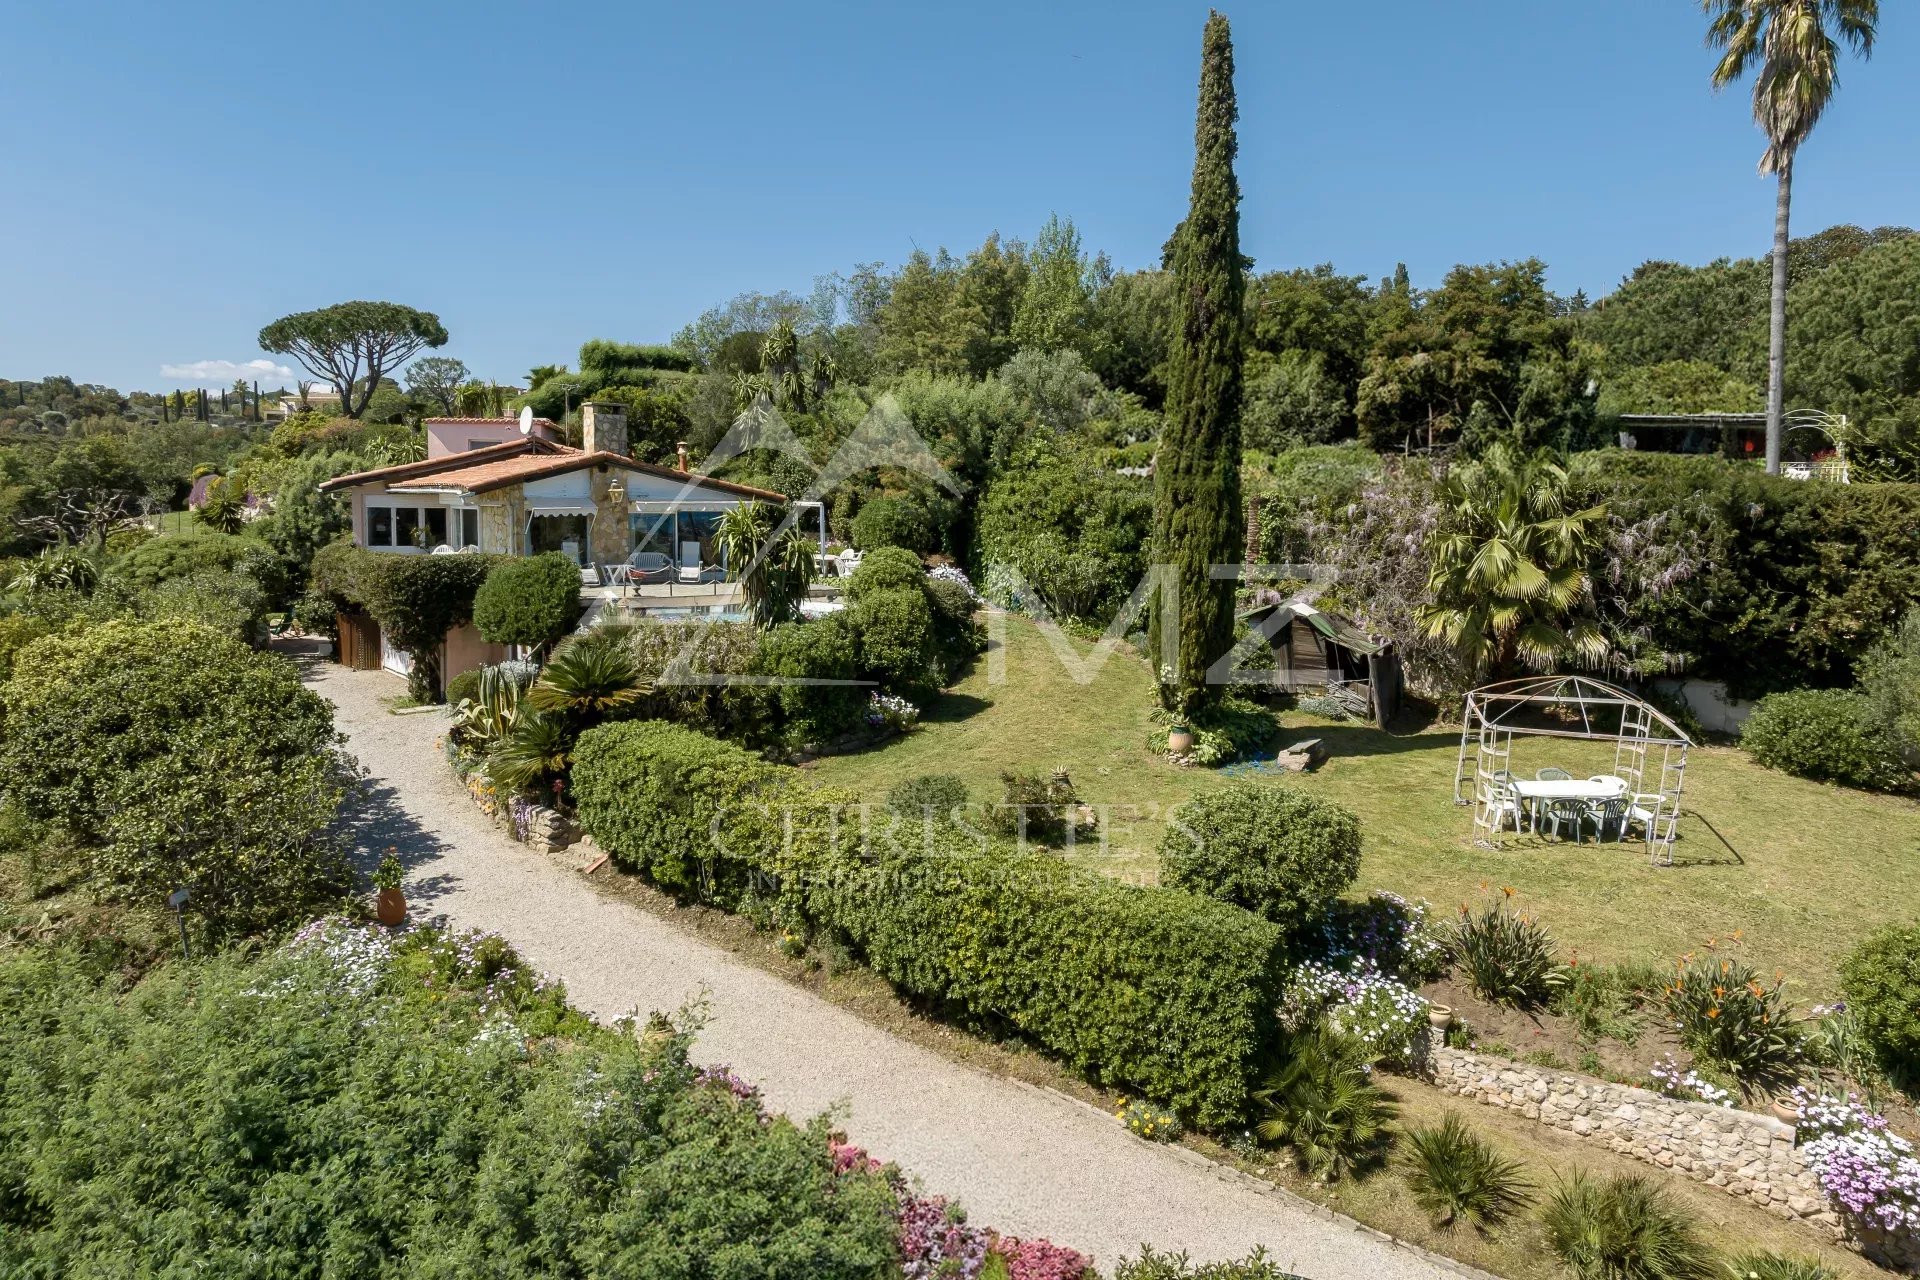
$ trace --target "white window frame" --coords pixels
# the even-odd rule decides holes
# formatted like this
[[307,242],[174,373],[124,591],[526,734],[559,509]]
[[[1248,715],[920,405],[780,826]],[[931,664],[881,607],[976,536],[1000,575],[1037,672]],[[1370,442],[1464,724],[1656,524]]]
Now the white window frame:
[[[382,495],[365,499],[365,527],[363,542],[367,549],[389,553],[408,554],[423,554],[431,548],[422,548],[409,543],[398,543],[399,512],[414,511],[416,528],[428,524],[425,513],[429,510],[450,511],[448,507],[439,502]],[[374,512],[377,508],[388,511],[388,542],[384,544],[374,541]]]

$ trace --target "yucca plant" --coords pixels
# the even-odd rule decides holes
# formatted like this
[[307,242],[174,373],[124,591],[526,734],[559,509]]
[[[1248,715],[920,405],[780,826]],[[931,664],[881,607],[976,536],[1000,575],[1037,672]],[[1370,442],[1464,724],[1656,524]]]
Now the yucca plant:
[[755,625],[762,630],[799,618],[799,604],[805,598],[814,573],[813,543],[772,504],[751,501],[725,511],[718,524],[714,540],[735,579],[740,583]]
[[535,711],[560,715],[574,727],[584,727],[634,705],[651,690],[642,679],[631,650],[623,643],[596,642],[583,638],[566,643],[554,655],[525,696],[527,705]]
[[1530,1200],[1531,1185],[1519,1163],[1502,1157],[1455,1114],[1449,1112],[1439,1125],[1414,1129],[1407,1134],[1408,1181],[1417,1204],[1432,1216],[1437,1226],[1450,1228],[1463,1216],[1484,1231],[1521,1210]]
[[1373,1082],[1370,1055],[1358,1042],[1319,1025],[1289,1037],[1282,1050],[1284,1057],[1253,1097],[1267,1116],[1256,1125],[1255,1132],[1262,1142],[1290,1144],[1299,1167],[1329,1183],[1378,1161],[1388,1140],[1387,1127],[1397,1110]]
[[1667,1194],[1646,1180],[1632,1175],[1596,1180],[1582,1172],[1557,1185],[1540,1214],[1549,1247],[1579,1280],[1706,1280],[1712,1271],[1711,1255],[1686,1214]]
[[1738,1256],[1726,1263],[1725,1269],[1728,1280],[1839,1280],[1836,1272],[1817,1260],[1768,1252],[1757,1252]]
[[1448,941],[1450,955],[1477,996],[1493,1003],[1524,1010],[1542,1005],[1568,980],[1567,970],[1555,957],[1555,942],[1549,931],[1528,915],[1513,909],[1503,896],[1476,910],[1464,904]]

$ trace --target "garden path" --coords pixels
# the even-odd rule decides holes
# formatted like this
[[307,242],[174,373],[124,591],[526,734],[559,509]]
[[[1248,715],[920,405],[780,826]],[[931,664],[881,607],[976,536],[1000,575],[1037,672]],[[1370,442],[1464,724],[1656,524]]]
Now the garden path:
[[772,1106],[801,1117],[832,1108],[853,1142],[920,1175],[928,1188],[963,1202],[973,1220],[1019,1236],[1041,1236],[1092,1254],[1106,1268],[1147,1242],[1161,1250],[1188,1250],[1196,1261],[1240,1256],[1263,1244],[1279,1264],[1312,1280],[1411,1280],[1458,1275],[1449,1265],[1365,1231],[1292,1196],[1255,1187],[1185,1152],[1147,1144],[1084,1103],[960,1065],[912,1045],[633,906],[603,897],[577,875],[507,839],[478,812],[434,745],[446,723],[439,713],[393,715],[386,705],[403,687],[383,673],[356,672],[306,656],[302,666],[308,683],[334,704],[350,750],[369,771],[372,791],[356,832],[366,864],[392,844],[408,867],[407,893],[417,912],[502,934],[535,966],[564,979],[573,1002],[601,1017],[675,1008],[704,998],[710,1015],[694,1051],[702,1062],[725,1062],[760,1087]]

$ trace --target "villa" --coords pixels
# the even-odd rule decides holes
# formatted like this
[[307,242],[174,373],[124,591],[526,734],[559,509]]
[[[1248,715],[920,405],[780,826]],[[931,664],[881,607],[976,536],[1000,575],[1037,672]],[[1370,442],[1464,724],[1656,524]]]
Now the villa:
[[752,501],[784,505],[788,500],[778,493],[690,472],[684,444],[676,468],[641,462],[629,456],[624,406],[597,402],[582,405],[582,449],[561,443],[556,423],[536,417],[526,426],[511,418],[426,418],[426,459],[342,476],[321,487],[350,497],[354,545],[403,555],[470,550],[500,554],[562,552],[584,568],[625,563],[649,552],[666,558],[683,580],[710,580],[725,568],[714,537],[726,511]]

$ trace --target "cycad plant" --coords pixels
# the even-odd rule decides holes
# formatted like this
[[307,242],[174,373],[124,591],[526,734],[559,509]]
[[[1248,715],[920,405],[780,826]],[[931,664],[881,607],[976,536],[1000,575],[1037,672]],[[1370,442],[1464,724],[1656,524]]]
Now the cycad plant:
[[764,629],[795,619],[814,575],[813,546],[796,525],[786,525],[777,509],[766,503],[748,502],[723,513],[716,532],[716,543],[745,595],[755,626]]
[[651,690],[642,678],[630,648],[619,640],[597,641],[591,637],[581,637],[564,644],[552,657],[526,695],[526,704],[536,712],[559,715],[577,731],[634,705]]
[[497,742],[484,763],[487,776],[501,795],[522,794],[542,790],[553,780],[562,776],[568,766],[575,734],[561,716],[529,712],[519,716],[508,734]]
[[1267,1116],[1256,1125],[1255,1133],[1263,1142],[1290,1144],[1299,1167],[1329,1183],[1377,1161],[1388,1139],[1387,1127],[1397,1110],[1373,1082],[1371,1056],[1358,1042],[1319,1025],[1288,1037],[1280,1063],[1253,1096]]
[[1631,1175],[1598,1181],[1579,1171],[1555,1188],[1540,1214],[1549,1247],[1579,1280],[1705,1280],[1712,1273],[1711,1256],[1682,1209],[1651,1182]]
[[1448,1113],[1439,1125],[1414,1129],[1407,1136],[1408,1181],[1417,1204],[1432,1216],[1437,1226],[1449,1228],[1464,1217],[1484,1231],[1520,1211],[1528,1202],[1531,1187],[1519,1163],[1502,1157],[1454,1113]]
[[1579,613],[1590,597],[1588,566],[1605,536],[1605,505],[1571,510],[1569,474],[1560,459],[1547,450],[1525,457],[1502,442],[1477,460],[1453,467],[1440,487],[1443,521],[1427,539],[1431,601],[1418,609],[1418,620],[1427,634],[1450,645],[1473,671],[1502,671],[1521,665],[1544,670],[1570,658],[1595,666],[1605,657],[1608,645],[1597,623]]

